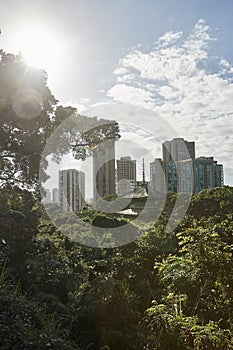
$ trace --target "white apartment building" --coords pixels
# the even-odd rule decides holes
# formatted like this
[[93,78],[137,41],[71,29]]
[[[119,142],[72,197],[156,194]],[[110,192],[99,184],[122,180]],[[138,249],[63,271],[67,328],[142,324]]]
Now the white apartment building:
[[59,171],[59,201],[60,205],[64,211],[74,211],[74,212],[82,210],[85,204],[85,173],[81,171],[74,169],[63,170]]

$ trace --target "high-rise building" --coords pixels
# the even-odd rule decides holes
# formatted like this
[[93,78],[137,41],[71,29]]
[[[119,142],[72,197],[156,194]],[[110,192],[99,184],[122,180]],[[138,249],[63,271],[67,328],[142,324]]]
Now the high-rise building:
[[151,163],[150,164],[150,185],[153,191],[159,192],[163,193],[165,191],[165,187],[166,179],[165,181],[164,163],[161,158],[157,158]]
[[136,160],[131,160],[131,159],[130,155],[126,157],[121,157],[120,160],[117,160],[117,194],[119,195],[123,195],[131,191],[132,191],[135,186],[136,178]]
[[166,141],[162,144],[163,160],[164,161],[174,162],[189,159],[189,158],[194,159],[195,157],[195,142],[191,142],[187,141],[182,138],[174,138],[174,139],[170,141]]
[[224,184],[224,180],[223,165],[221,164],[217,164],[217,161],[214,161],[215,177],[215,187],[222,187]]
[[115,140],[109,140],[104,142],[103,142],[96,147],[93,151],[93,198],[94,202],[101,198],[102,198],[108,195],[113,195],[116,193],[115,184]]
[[195,143],[186,141],[181,138],[177,138],[170,141],[164,142],[162,146],[163,154],[163,160],[157,159],[151,164],[150,173],[151,184],[153,189],[159,191],[163,188],[167,191],[172,192],[182,192],[197,193],[205,189],[216,187],[222,187],[224,183],[223,174],[223,165],[219,164],[211,157],[200,157],[195,159]]
[[178,190],[178,178],[177,163],[172,161],[167,161],[165,162],[164,163],[164,167],[166,183],[166,191],[171,192],[177,192]]
[[59,189],[57,188],[53,188],[52,191],[52,202],[55,203],[59,203]]
[[222,187],[223,185],[223,166],[219,164],[217,164],[217,161],[214,161],[213,157],[200,157],[195,159],[194,164],[194,191],[197,193],[205,189],[216,187]]
[[85,202],[85,174],[81,171],[74,169],[63,170],[59,171],[59,199],[60,205],[64,211],[74,211],[74,212],[82,210],[84,206]]
[[192,183],[193,185],[192,176],[192,172],[193,164],[191,159],[177,162],[169,161],[164,161],[160,159],[155,159],[154,162],[150,163],[150,184],[153,191],[162,193],[165,192],[192,192]]
[[178,191],[181,192],[193,193],[194,191],[194,179],[193,166],[194,160],[192,159],[187,159],[185,160],[184,160],[177,162],[177,171],[178,187]]

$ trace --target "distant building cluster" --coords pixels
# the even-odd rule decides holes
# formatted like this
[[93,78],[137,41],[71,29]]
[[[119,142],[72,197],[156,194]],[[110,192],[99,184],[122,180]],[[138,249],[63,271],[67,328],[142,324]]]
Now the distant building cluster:
[[62,209],[62,210],[67,212],[72,211],[76,212],[82,210],[85,204],[85,176],[84,172],[74,169],[63,170],[59,171],[59,188],[52,189],[52,198],[51,195],[51,191],[48,189],[46,189],[46,195],[43,201],[46,203],[57,203]]
[[201,157],[195,158],[195,142],[189,142],[181,138],[176,138],[171,141],[167,141],[162,144],[162,149],[163,159],[157,157],[150,165],[150,184],[153,190],[161,192],[167,191],[170,192],[182,192],[197,193],[205,189],[216,187],[222,187],[224,182],[223,173],[223,165],[216,162],[213,157]]
[[[197,193],[205,189],[216,187],[222,187],[224,183],[223,176],[223,165],[217,163],[213,157],[195,157],[195,142],[191,142],[187,141],[182,138],[177,138],[162,143],[162,158],[156,158],[150,164],[150,181],[145,181],[145,169],[144,158],[142,162],[142,181],[137,180],[137,162],[129,156],[125,156],[115,161],[115,141],[109,141],[103,145],[98,146],[93,152],[93,200],[94,202],[103,197],[116,194],[120,196],[124,196],[134,191],[138,188],[141,188],[148,193],[148,190],[152,190],[152,193],[181,192]],[[81,211],[85,205],[85,173],[76,169],[67,169],[59,171],[59,188],[55,188],[51,191],[47,189],[44,202],[48,202],[58,203],[64,211]]]

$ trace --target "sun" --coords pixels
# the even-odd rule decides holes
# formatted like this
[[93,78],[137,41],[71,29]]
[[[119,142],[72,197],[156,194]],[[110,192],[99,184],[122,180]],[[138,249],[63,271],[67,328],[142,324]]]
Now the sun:
[[46,70],[48,74],[52,72],[55,72],[60,70],[64,61],[64,40],[59,32],[53,28],[43,26],[43,24],[27,24],[29,25],[20,28],[14,37],[14,40],[17,46],[17,50],[21,53],[24,59],[28,65],[36,68],[40,68]]

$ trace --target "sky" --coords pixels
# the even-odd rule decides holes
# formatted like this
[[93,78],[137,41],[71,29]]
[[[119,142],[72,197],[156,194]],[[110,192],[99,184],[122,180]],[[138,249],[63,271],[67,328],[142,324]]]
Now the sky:
[[[75,105],[83,114],[112,116],[132,126],[132,130],[124,133],[124,139],[131,141],[131,147],[119,146],[118,155],[137,155],[143,147],[148,150],[144,154],[147,164],[152,161],[151,157],[161,157],[157,141],[163,141],[168,137],[179,136],[196,143],[196,156],[214,156],[218,162],[224,164],[225,183],[233,185],[232,149],[233,145],[233,51],[231,45],[233,34],[233,2],[228,0],[161,0],[45,0],[0,0],[0,25],[2,33],[0,39],[0,47],[9,52],[17,52],[23,48],[28,49],[26,39],[22,40],[23,35],[27,36],[31,28],[44,35],[42,44],[36,40],[28,46],[40,51],[40,59],[48,73],[48,84],[57,99],[64,105]],[[153,145],[148,143],[148,137],[142,136],[151,133],[156,140]],[[156,129],[158,124],[166,130],[163,135]],[[145,123],[141,121],[148,112]],[[150,155],[156,147],[156,154]]]

